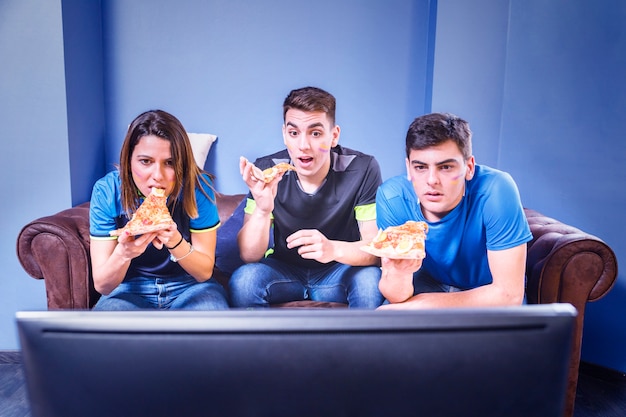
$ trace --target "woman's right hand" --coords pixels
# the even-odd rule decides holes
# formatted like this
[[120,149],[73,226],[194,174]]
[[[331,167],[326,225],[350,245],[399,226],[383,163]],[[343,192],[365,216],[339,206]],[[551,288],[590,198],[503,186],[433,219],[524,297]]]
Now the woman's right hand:
[[118,243],[115,250],[122,259],[129,261],[139,256],[144,253],[148,245],[157,237],[158,233],[156,232],[147,233],[139,236],[133,236],[124,231],[118,238]]
[[117,240],[92,240],[90,248],[94,286],[97,292],[104,295],[107,295],[120,284],[123,280],[132,260],[144,253],[147,247],[157,236],[156,232],[146,234],[136,237],[125,233],[119,236]]

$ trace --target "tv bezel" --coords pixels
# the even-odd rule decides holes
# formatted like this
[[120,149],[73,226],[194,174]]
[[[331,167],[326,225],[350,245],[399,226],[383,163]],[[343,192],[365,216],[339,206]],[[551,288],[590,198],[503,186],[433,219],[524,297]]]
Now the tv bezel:
[[563,411],[572,338],[576,310],[569,303],[499,308],[466,308],[414,311],[387,311],[332,309],[303,310],[299,309],[238,310],[206,312],[176,311],[134,311],[130,312],[64,311],[17,312],[16,317],[32,416],[131,415],[135,417],[160,415],[289,416],[347,416],[426,415],[431,417],[457,415],[548,417],[560,416]]

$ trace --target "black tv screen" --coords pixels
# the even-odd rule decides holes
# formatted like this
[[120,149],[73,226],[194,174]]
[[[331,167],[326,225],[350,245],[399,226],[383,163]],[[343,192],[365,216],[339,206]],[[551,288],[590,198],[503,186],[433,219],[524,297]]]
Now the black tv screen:
[[561,416],[563,412],[575,310],[571,305],[555,304],[509,308],[453,309],[418,311],[377,311],[340,309],[300,310],[278,309],[258,311],[237,310],[208,312],[164,311],[118,312],[74,311],[18,312],[16,316],[32,416],[133,416],[274,416],[359,416],[457,416],[504,417]]

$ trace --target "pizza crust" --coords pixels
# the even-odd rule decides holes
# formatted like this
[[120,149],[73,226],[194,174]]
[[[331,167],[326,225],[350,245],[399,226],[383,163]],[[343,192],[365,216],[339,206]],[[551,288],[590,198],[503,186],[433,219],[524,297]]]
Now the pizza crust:
[[[288,163],[283,162],[275,165],[262,171],[256,167],[252,170],[256,178],[267,183],[273,181],[277,176],[286,172],[290,170],[295,170],[294,166]],[[258,174],[260,170],[260,175]]]
[[262,170],[247,160],[245,157],[241,156],[240,160],[246,163],[251,165],[251,170],[252,176],[256,179],[265,183],[269,183],[275,179],[279,175],[291,170],[295,171],[296,170],[295,166],[285,162],[279,163],[269,168]]
[[400,226],[391,226],[383,230],[379,230],[378,233],[367,246],[360,247],[360,249],[375,256],[393,259],[421,259],[425,258],[425,243],[428,226],[425,222],[408,221]]
[[367,246],[361,246],[360,249],[372,255],[379,257],[383,257],[391,259],[417,259],[417,260],[425,258],[425,252],[418,250],[412,250],[408,252],[404,253],[397,253],[393,250],[378,249],[373,247]]
[[120,236],[127,231],[129,235],[133,235],[135,236],[157,231],[164,230],[170,227],[172,222],[168,222],[164,223],[161,223],[149,225],[138,225],[135,227],[126,227],[109,232],[111,236]]

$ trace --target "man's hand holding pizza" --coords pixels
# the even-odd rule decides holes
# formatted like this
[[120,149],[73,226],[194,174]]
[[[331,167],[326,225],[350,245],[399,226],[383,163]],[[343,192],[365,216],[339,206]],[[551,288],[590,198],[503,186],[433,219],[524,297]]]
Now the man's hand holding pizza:
[[256,166],[245,158],[241,156],[240,161],[240,172],[244,181],[248,187],[255,201],[257,212],[268,215],[274,210],[274,200],[277,193],[277,187],[281,177],[276,177],[271,181],[266,183],[258,178],[259,175],[263,175],[254,171],[260,171]]
[[426,255],[425,250],[425,243],[428,226],[425,222],[408,221],[401,225],[388,227],[384,230],[380,230],[368,245],[360,248],[364,251],[380,257],[381,261],[382,273],[379,288],[381,292],[390,303],[402,303],[413,296],[413,274],[421,268],[423,259]]
[[256,262],[264,256],[270,238],[271,214],[274,209],[274,200],[277,194],[278,183],[286,171],[295,169],[292,165],[282,163],[262,171],[244,157],[240,157],[240,172],[244,181],[250,190],[255,203],[255,208],[253,214],[244,216],[244,223],[238,235],[241,259],[245,262]]
[[379,283],[379,288],[381,292],[390,303],[394,303],[403,302],[413,296],[413,274],[421,268],[423,259],[394,259],[382,257],[381,262],[382,270],[381,279]]

